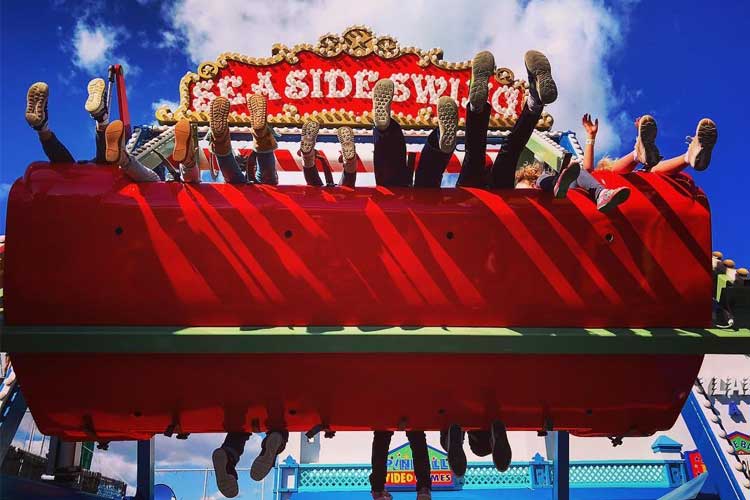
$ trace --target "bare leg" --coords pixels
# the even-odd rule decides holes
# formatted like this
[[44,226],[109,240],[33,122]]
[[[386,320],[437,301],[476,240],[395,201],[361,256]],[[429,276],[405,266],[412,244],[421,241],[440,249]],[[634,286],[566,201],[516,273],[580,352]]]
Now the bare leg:
[[631,152],[626,155],[614,161],[610,165],[609,170],[613,172],[622,174],[632,172],[638,164],[638,161],[635,156],[635,152]]
[[651,172],[655,173],[659,173],[667,175],[672,175],[676,174],[680,172],[688,166],[685,155],[676,157],[660,161],[660,162],[651,169]]

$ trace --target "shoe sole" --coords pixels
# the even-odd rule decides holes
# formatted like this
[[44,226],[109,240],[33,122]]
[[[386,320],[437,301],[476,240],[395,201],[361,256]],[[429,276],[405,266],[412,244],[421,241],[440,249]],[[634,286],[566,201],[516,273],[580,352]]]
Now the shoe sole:
[[448,462],[451,469],[457,476],[465,476],[467,465],[467,461],[465,453],[463,449],[463,443],[461,437],[461,429],[456,425],[451,425],[448,432]]
[[248,96],[247,100],[251,113],[251,122],[252,128],[257,130],[265,128],[267,124],[267,103],[265,98],[256,94]]
[[580,165],[576,163],[575,164],[568,166],[561,174],[557,181],[554,194],[555,198],[565,198],[569,190],[571,184],[577,179],[580,174]]
[[701,146],[701,148],[696,157],[693,163],[694,169],[698,171],[705,170],[710,164],[713,148],[717,140],[718,136],[716,125],[712,120],[705,118],[700,121],[696,130],[696,136]]
[[379,80],[373,89],[373,118],[375,126],[382,130],[389,127],[391,116],[391,106],[395,88],[394,83],[390,80]]
[[308,121],[303,126],[300,147],[301,152],[305,155],[310,154],[314,150],[320,126],[318,122],[312,121]]
[[188,149],[190,148],[191,128],[189,120],[179,120],[174,128],[175,141],[174,142],[174,149],[172,155],[173,161],[181,163],[187,159]]
[[239,493],[238,480],[226,472],[226,468],[229,461],[226,451],[220,448],[215,450],[212,455],[212,459],[217,486],[219,490],[225,497],[230,498],[236,497]]
[[451,153],[455,149],[457,128],[458,124],[458,111],[456,102],[451,97],[441,97],[438,102],[438,120],[440,136],[439,143],[440,150],[445,153]]
[[638,143],[639,145],[636,152],[640,162],[650,168],[656,165],[660,159],[660,154],[655,142],[658,130],[656,122],[652,117],[647,115],[641,118],[639,125]]
[[343,160],[347,162],[352,160],[355,158],[356,152],[353,130],[349,127],[340,127],[337,131],[337,135],[341,147]]
[[488,82],[490,77],[494,74],[495,66],[494,56],[489,51],[483,51],[476,54],[472,62],[472,78],[469,93],[469,100],[473,109],[480,112],[487,103],[488,99]]
[[214,99],[211,104],[210,110],[209,123],[212,135],[215,141],[218,138],[224,137],[228,132],[228,121],[230,106],[228,99]]
[[553,103],[557,98],[558,93],[556,84],[551,74],[551,66],[547,57],[542,52],[532,50],[525,53],[525,65],[528,73],[533,74],[536,84],[537,91],[544,105]]
[[105,98],[104,100],[106,84],[104,80],[100,78],[97,78],[90,81],[88,85],[88,97],[85,104],[86,111],[93,115],[101,114],[105,107]]
[[491,427],[492,439],[493,443],[492,452],[493,462],[496,468],[501,472],[503,472],[507,470],[511,462],[512,456],[512,451],[508,442],[506,428],[501,422],[494,422]]
[[43,125],[46,120],[46,106],[49,93],[49,89],[47,84],[43,82],[36,82],[27,90],[27,105],[25,117],[30,126],[35,127],[39,127]]
[[265,452],[257,457],[251,466],[250,475],[253,480],[259,481],[265,478],[273,467],[278,451],[281,447],[282,443],[282,437],[277,433],[270,433],[267,437],[266,441]]
[[120,157],[122,140],[124,129],[123,123],[119,120],[117,120],[110,123],[107,127],[105,133],[105,142],[106,146],[105,155],[105,159],[107,162],[114,163],[118,162]]
[[599,211],[603,213],[607,213],[611,211],[618,206],[626,201],[629,197],[630,193],[630,189],[623,189],[616,194],[604,205],[598,208]]

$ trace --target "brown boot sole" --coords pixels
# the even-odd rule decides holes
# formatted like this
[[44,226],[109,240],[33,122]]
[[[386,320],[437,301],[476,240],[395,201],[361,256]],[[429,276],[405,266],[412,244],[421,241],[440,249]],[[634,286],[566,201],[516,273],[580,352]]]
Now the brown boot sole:
[[123,123],[119,120],[115,120],[108,125],[105,131],[105,145],[106,143],[105,159],[107,162],[114,163],[118,162],[120,158],[122,145],[122,140],[124,129]]
[[305,156],[311,153],[315,147],[320,125],[315,121],[308,121],[303,124],[301,137],[300,150]]
[[353,130],[349,127],[344,126],[339,128],[337,132],[338,139],[341,147],[343,160],[346,162],[353,160],[356,155],[356,149],[355,147]]
[[439,145],[440,150],[445,153],[450,153],[454,151],[456,143],[456,136],[458,124],[458,111],[456,102],[448,96],[444,96],[439,99],[438,104],[438,121],[440,134]]
[[700,171],[705,170],[710,164],[713,148],[718,138],[718,134],[716,124],[711,119],[705,118],[699,122],[696,132],[697,139],[700,145],[700,149],[697,154],[692,164],[695,170]]
[[228,99],[221,97],[216,97],[211,103],[209,115],[209,124],[213,139],[216,141],[220,140],[228,135],[228,121],[230,106]]
[[650,115],[646,115],[640,118],[638,130],[639,130],[637,144],[636,152],[639,162],[650,168],[656,165],[660,160],[660,154],[655,142],[658,131],[656,121]]
[[266,98],[263,96],[255,94],[248,94],[247,100],[251,113],[251,124],[253,129],[258,130],[265,129],[267,122],[267,105]]
[[489,78],[494,74],[495,66],[494,56],[488,51],[482,51],[475,55],[472,62],[472,78],[469,93],[469,100],[472,106],[475,111],[481,111],[487,103],[488,97],[488,86]]
[[394,93],[394,83],[388,79],[384,79],[377,82],[373,90],[373,120],[376,127],[382,130],[387,129],[390,123],[391,117],[391,106]]
[[173,160],[182,164],[187,158],[189,149],[192,147],[191,142],[191,128],[189,120],[179,120],[174,128],[174,133],[175,137],[174,148],[172,155]]
[[30,86],[27,93],[27,106],[25,114],[26,120],[32,128],[41,127],[47,119],[46,112],[46,104],[48,99],[49,91],[48,85],[43,82],[37,82]]
[[[528,73],[534,76],[536,84],[537,91],[544,105],[550,104],[556,100],[558,95],[556,84],[551,74],[551,66],[546,56],[539,51],[531,50],[525,53],[525,65]],[[530,86],[533,83],[529,82]]]

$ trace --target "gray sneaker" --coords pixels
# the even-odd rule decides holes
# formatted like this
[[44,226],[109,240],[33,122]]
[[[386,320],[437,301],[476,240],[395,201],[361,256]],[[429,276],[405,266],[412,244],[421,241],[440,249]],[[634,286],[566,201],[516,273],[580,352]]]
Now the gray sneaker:
[[391,105],[394,93],[394,83],[389,79],[380,79],[373,88],[373,120],[376,127],[381,130],[385,130],[389,127],[391,118]]
[[281,433],[277,432],[271,432],[266,435],[261,452],[251,465],[250,475],[253,480],[259,481],[265,478],[274,466],[278,454],[284,443]]
[[711,158],[713,148],[718,138],[718,134],[716,124],[711,119],[705,118],[698,123],[695,135],[690,142],[687,153],[687,159],[689,164],[696,170],[701,171],[706,169],[709,165]]
[[483,51],[476,54],[472,61],[472,78],[469,91],[469,101],[471,104],[471,109],[476,112],[481,112],[487,103],[488,97],[488,82],[490,77],[494,74],[495,68],[495,62],[493,54],[488,51]]
[[450,96],[442,96],[438,101],[437,106],[439,130],[440,134],[439,143],[440,150],[445,153],[452,153],[455,149],[458,124],[458,109],[457,104]]
[[655,119],[649,115],[643,115],[638,122],[638,134],[635,146],[635,150],[638,161],[649,168],[655,166],[660,160],[660,154],[655,142],[657,134],[657,125]]
[[526,52],[524,60],[528,76],[529,91],[537,101],[544,105],[550,104],[556,100],[558,93],[556,85],[551,73],[551,66],[546,56],[540,52],[535,50],[531,50]]

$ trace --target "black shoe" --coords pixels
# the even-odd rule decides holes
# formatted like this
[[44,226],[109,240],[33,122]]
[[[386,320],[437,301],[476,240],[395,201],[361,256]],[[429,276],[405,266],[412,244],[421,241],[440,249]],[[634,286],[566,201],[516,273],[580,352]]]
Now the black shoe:
[[577,180],[580,174],[581,168],[579,162],[573,162],[563,169],[559,175],[556,183],[553,192],[555,198],[565,198],[572,183]]
[[230,498],[236,497],[239,493],[238,480],[238,476],[235,468],[235,464],[230,455],[224,448],[218,448],[212,453],[212,458],[217,486],[219,490],[225,497]]
[[529,91],[537,102],[546,105],[554,102],[557,98],[557,88],[551,73],[551,66],[548,59],[542,52],[531,50],[525,53],[525,63],[528,75]]
[[449,427],[447,435],[446,445],[448,457],[448,461],[450,468],[457,476],[462,477],[465,475],[467,468],[467,459],[463,447],[463,433],[459,425],[454,424]]
[[279,432],[269,432],[264,439],[261,453],[254,461],[251,467],[250,474],[251,478],[256,481],[260,481],[266,477],[275,464],[276,457],[284,444],[283,435]]
[[657,134],[657,125],[655,119],[649,115],[644,115],[639,119],[638,126],[638,135],[636,141],[635,149],[638,160],[641,164],[645,165],[649,168],[653,167],[660,161],[661,157],[655,142]]
[[498,471],[503,472],[507,470],[511,462],[512,452],[507,437],[506,429],[503,423],[499,421],[496,421],[492,423],[490,439],[492,450],[493,463]]

